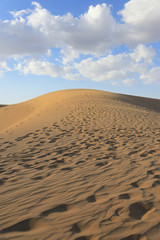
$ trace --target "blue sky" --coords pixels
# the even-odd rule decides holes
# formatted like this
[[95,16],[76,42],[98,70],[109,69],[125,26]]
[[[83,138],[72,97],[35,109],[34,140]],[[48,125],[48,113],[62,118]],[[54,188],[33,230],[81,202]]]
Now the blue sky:
[[27,100],[45,93],[63,89],[82,88],[97,89],[127,94],[156,98],[160,98],[160,29],[158,28],[160,20],[160,7],[159,0],[133,0],[125,1],[109,0],[105,1],[97,0],[83,0],[79,1],[71,0],[42,0],[38,1],[2,0],[0,2],[0,104],[9,104],[16,103]]

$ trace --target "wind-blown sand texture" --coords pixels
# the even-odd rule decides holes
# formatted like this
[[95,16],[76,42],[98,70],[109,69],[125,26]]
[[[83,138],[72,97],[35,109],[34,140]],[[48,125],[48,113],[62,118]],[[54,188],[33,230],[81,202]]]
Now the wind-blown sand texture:
[[105,91],[87,90],[65,90],[44,95],[23,103],[9,106],[1,106],[0,112],[0,240],[11,239],[17,240],[22,239],[71,240],[160,240],[160,100],[150,99],[110,93]]

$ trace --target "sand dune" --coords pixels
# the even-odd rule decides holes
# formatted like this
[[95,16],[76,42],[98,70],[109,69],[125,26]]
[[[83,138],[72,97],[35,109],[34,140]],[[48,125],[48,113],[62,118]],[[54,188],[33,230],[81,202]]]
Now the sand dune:
[[93,90],[66,90],[47,94],[23,103],[0,107],[0,229],[0,239],[18,239],[77,240],[160,240],[160,234],[160,114],[160,100],[143,98]]

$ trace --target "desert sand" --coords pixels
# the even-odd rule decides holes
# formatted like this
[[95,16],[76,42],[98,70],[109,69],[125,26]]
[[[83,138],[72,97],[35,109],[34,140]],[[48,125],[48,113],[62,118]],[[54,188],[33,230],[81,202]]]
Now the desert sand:
[[78,89],[76,90],[67,90],[50,93],[22,103],[13,105],[0,107],[0,239],[29,240],[118,240],[160,240],[160,100],[116,94],[103,91]]

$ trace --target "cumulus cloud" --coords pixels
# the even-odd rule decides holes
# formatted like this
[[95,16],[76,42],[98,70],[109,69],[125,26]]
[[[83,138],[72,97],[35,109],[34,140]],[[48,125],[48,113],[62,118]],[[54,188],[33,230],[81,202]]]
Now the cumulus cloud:
[[38,8],[41,8],[41,6],[38,2],[34,1],[32,1],[32,5],[34,5]]
[[20,71],[24,73],[25,75],[29,74],[42,75],[49,76],[54,78],[60,76],[63,72],[63,68],[60,67],[55,65],[55,64],[45,61],[43,61],[31,59],[31,60],[24,62],[23,64],[19,63],[17,65],[15,69]]
[[124,5],[124,9],[120,11],[119,12],[120,15],[122,15],[123,21],[126,23],[139,28],[143,28],[148,29],[152,26],[159,22],[160,18],[159,11],[160,11],[160,7],[159,0],[152,0],[152,2],[148,0],[130,0]]
[[136,49],[132,52],[127,53],[123,53],[115,55],[110,54],[107,56],[99,58],[96,61],[92,58],[88,58],[84,60],[83,60],[79,63],[75,63],[74,65],[76,69],[80,74],[86,78],[91,79],[94,81],[98,82],[105,81],[110,81],[114,84],[117,82],[121,82],[125,84],[133,83],[133,80],[136,74],[140,76],[147,71],[149,65],[152,61],[152,59],[155,53],[152,47],[148,47],[148,48],[142,45],[138,45]]
[[28,14],[32,11],[29,9],[25,9],[27,10],[14,11],[10,11],[10,12],[13,16],[15,18],[21,17],[26,14]]
[[[99,5],[99,4],[94,7],[90,5],[88,12],[82,15],[78,18],[74,18],[70,13],[62,16],[57,16],[53,15],[45,9],[41,8],[35,8],[31,14],[27,18],[28,25],[29,25],[38,30],[42,32],[47,37],[49,42],[51,46],[65,47],[66,46],[71,49],[80,52],[84,54],[94,54],[99,55],[104,54],[111,45],[113,45],[113,35],[116,30],[116,22],[112,16],[111,12],[109,7],[105,4]],[[114,40],[115,46],[117,40]]]
[[62,62],[64,65],[74,61],[75,59],[79,57],[79,52],[74,50],[74,49],[71,48],[73,47],[65,47],[65,48],[61,50],[62,58]]
[[[125,44],[135,46],[140,43],[142,44],[160,40],[160,30],[157,30],[157,26],[160,20],[159,12],[160,8],[159,0],[154,0],[151,8],[149,0],[130,0],[119,13],[122,17],[123,23],[118,23],[113,17],[110,7],[105,3],[94,6],[91,5],[86,13],[82,14],[79,18],[75,18],[69,13],[62,16],[56,16],[52,14],[47,10],[38,5],[27,18],[27,24],[40,31],[47,37],[50,46],[66,48],[72,49],[72,51],[79,52],[84,54],[103,55],[108,51],[110,47],[120,46],[121,44]],[[137,22],[137,15],[139,19]]]
[[1,63],[0,61],[0,77],[6,72],[11,71],[11,70],[8,66],[6,61],[2,61]]
[[159,84],[160,84],[160,67],[158,66],[159,67],[154,67],[151,69],[147,71],[143,74],[142,74],[140,78],[142,79],[145,84],[149,84],[155,82]]
[[53,77],[51,78],[61,77],[65,79],[74,80],[80,80],[84,78],[85,77],[81,76],[73,66],[64,66],[63,64],[59,66],[58,66],[53,63],[49,62],[45,60],[27,59],[29,60],[26,60],[22,63],[20,62],[15,65],[15,70],[16,70],[26,75],[31,74],[33,74],[39,76],[43,75]]
[[53,78],[59,77],[70,80],[91,80],[97,82],[110,82],[114,85],[118,84],[122,84],[127,86],[131,86],[136,82],[136,78],[140,79],[146,83],[157,81],[158,83],[159,72],[160,74],[160,68],[150,68],[152,65],[152,59],[154,55],[154,50],[150,47],[146,47],[139,44],[134,51],[130,52],[126,52],[116,55],[110,54],[104,57],[100,57],[96,59],[91,57],[80,61],[71,65],[63,65],[62,63],[58,66],[52,63],[47,61],[31,59],[32,60],[26,60],[23,64],[17,63],[16,70],[20,71],[27,75],[27,74],[44,75],[49,76]]
[[37,54],[44,54],[47,49],[48,44],[44,36],[41,32],[37,30],[32,28],[26,24],[26,20],[24,18],[20,17],[19,19],[15,19],[10,21],[4,21],[0,20],[0,57],[9,58],[9,57],[20,56],[30,55]]
[[[113,16],[110,6],[104,3],[89,7],[88,11],[75,18],[70,12],[62,16],[53,14],[43,7],[36,1],[32,2],[32,9],[24,9],[20,11],[12,11],[13,20],[0,20],[0,59],[6,60],[10,58],[14,58],[16,63],[16,70],[27,74],[46,75],[54,78],[59,76],[68,79],[73,80],[88,79],[99,82],[104,81],[109,81],[113,84],[120,83],[127,85],[132,85],[137,77],[146,83],[158,82],[159,67],[154,65],[153,60],[156,54],[152,46],[145,46],[145,44],[160,40],[160,30],[158,27],[160,20],[160,7],[159,0],[143,0],[129,0],[118,14],[123,18],[118,22]],[[48,60],[40,60],[45,53],[47,58],[53,59],[52,48],[58,48],[60,53],[59,56],[59,64],[57,65]],[[110,51],[115,47],[119,47],[123,44],[127,45],[131,50],[115,55]],[[23,62],[16,62],[19,57]],[[8,71],[1,67],[1,72]],[[30,59],[24,61],[27,55]]]
[[[64,79],[76,81],[83,80],[86,78],[79,73],[73,73],[72,70],[68,73],[65,73],[63,76]],[[73,70],[74,72],[74,69]]]
[[155,58],[156,53],[152,46],[146,47],[145,45],[139,44],[134,51],[134,52],[129,55],[137,62],[144,61],[150,63],[152,63],[154,56]]
[[149,43],[153,41],[159,41],[160,39],[160,29],[158,28],[160,20],[160,4],[159,0],[130,0],[124,5],[124,9],[119,12],[119,13],[122,17],[123,22],[126,29],[124,42],[129,44],[129,41],[133,44],[141,43],[146,44],[144,43]]
[[[1,32],[0,37],[0,52],[3,56],[42,54],[52,47],[60,47],[64,53],[69,49],[73,60],[75,55],[78,56],[78,53],[97,55],[95,56],[105,55],[111,47],[119,46],[122,44],[135,45],[137,44],[160,40],[160,31],[157,27],[160,20],[160,14],[159,16],[160,7],[159,0],[153,0],[152,3],[148,0],[130,0],[119,13],[122,16],[123,22],[117,22],[113,16],[110,7],[105,3],[94,6],[90,6],[87,12],[78,17],[73,17],[72,14],[68,13],[62,16],[52,14],[46,9],[41,7],[41,5],[37,2],[32,2],[34,9],[28,9],[15,12],[11,12],[14,18],[11,20],[0,21]],[[68,61],[65,57],[64,62]]]

